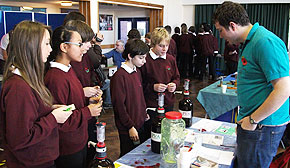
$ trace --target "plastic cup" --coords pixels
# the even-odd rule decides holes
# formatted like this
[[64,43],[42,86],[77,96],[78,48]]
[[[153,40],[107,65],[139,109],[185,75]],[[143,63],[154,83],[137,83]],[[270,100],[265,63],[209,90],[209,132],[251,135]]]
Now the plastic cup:
[[227,89],[227,85],[221,85],[221,90],[223,94],[225,94]]
[[191,148],[185,147],[184,147],[180,149],[180,154],[177,155],[180,155],[176,158],[178,158],[177,163],[177,167],[180,168],[189,168],[193,160],[193,159],[195,156],[193,152],[189,152],[189,149]]

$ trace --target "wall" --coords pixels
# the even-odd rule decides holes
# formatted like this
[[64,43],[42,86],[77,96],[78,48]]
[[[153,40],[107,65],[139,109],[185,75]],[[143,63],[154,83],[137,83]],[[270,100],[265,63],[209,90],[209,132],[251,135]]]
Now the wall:
[[[117,39],[118,41],[118,18],[139,17],[149,17],[149,10],[147,9],[135,7],[121,6],[115,6],[117,5],[112,6],[100,5],[99,8],[99,14],[106,14],[113,15],[114,19],[113,26],[114,31],[100,31],[104,36],[105,38],[103,42],[102,43],[103,45],[108,44],[114,44]],[[106,52],[110,50],[111,49],[104,49],[103,52]]]

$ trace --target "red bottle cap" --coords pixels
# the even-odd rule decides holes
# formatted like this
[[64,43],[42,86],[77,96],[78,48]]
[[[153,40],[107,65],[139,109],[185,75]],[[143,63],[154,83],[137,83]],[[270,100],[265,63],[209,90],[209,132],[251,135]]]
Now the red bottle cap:
[[170,111],[172,112],[167,112],[165,113],[165,117],[169,119],[181,119],[182,118],[182,114],[180,112]]

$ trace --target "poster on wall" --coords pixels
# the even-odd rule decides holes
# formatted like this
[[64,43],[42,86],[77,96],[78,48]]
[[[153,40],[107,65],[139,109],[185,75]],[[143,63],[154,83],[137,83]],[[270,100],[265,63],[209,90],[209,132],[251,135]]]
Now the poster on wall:
[[100,14],[99,17],[100,17],[99,20],[100,31],[113,30],[113,15]]

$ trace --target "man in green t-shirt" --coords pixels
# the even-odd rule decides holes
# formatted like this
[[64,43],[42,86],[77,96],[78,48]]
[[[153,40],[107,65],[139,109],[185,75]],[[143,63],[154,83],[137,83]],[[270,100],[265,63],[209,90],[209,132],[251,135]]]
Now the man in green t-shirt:
[[289,62],[286,47],[283,41],[274,34],[257,23],[253,25],[250,23],[248,15],[244,8],[239,4],[227,1],[216,9],[213,18],[214,23],[221,37],[233,44],[243,43],[239,59],[238,67],[237,90],[240,109],[238,117],[236,162],[235,166],[240,167],[269,167],[273,157],[276,153],[280,141],[286,126],[289,121],[289,99],[290,91]]

